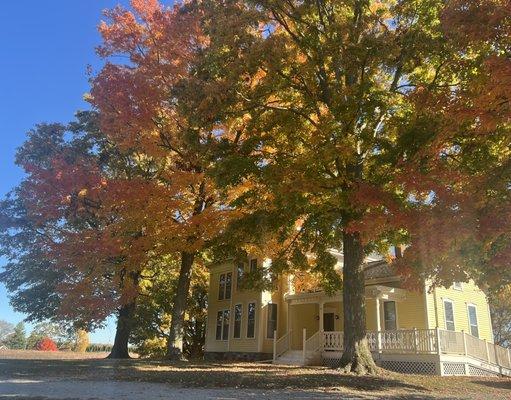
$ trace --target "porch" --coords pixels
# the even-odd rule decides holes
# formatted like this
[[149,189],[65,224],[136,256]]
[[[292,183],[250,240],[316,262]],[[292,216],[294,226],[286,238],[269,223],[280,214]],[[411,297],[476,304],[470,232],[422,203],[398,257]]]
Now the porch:
[[[422,329],[367,332],[367,338],[368,344],[376,363],[384,368],[399,372],[436,375],[456,375],[489,376],[500,375],[511,376],[511,350],[475,337],[465,332],[458,332],[438,329]],[[338,364],[342,356],[344,334],[340,331],[318,331],[310,336],[307,335],[307,329],[302,330],[302,347],[301,351],[292,350],[291,345],[292,332],[288,332],[280,338],[276,339],[276,331],[273,347],[273,362],[279,364],[285,364],[289,360],[298,365],[310,365],[319,364],[334,367]]]

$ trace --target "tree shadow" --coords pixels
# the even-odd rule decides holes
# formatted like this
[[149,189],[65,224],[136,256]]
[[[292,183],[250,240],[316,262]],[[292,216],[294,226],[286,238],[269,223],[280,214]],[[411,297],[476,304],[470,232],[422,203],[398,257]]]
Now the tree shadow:
[[503,378],[499,380],[492,379],[490,380],[482,380],[472,381],[472,383],[486,386],[497,389],[504,389],[511,390],[511,379],[509,378]]

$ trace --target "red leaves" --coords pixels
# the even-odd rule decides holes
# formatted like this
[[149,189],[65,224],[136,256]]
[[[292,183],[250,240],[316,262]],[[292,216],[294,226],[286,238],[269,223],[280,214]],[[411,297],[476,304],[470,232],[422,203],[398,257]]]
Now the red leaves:
[[49,351],[53,352],[58,351],[58,348],[56,344],[51,338],[46,337],[37,342],[36,346],[36,350],[43,351]]

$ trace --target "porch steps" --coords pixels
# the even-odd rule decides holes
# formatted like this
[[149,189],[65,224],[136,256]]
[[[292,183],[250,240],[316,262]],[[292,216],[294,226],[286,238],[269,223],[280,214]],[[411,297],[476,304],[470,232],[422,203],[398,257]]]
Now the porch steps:
[[321,356],[320,352],[311,351],[307,352],[304,363],[302,350],[288,350],[274,361],[274,364],[283,365],[303,366],[312,365],[321,365]]

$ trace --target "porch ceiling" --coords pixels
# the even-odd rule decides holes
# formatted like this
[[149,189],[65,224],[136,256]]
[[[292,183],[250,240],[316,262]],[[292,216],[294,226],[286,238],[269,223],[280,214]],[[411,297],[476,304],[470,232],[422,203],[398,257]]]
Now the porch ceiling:
[[[315,304],[338,301],[342,303],[342,292],[339,291],[332,295],[328,295],[322,291],[316,292],[309,292],[294,294],[287,294],[283,297],[290,305],[309,304]],[[372,299],[397,300],[395,301],[403,300],[406,296],[406,290],[382,285],[372,285],[365,288],[365,297]]]

